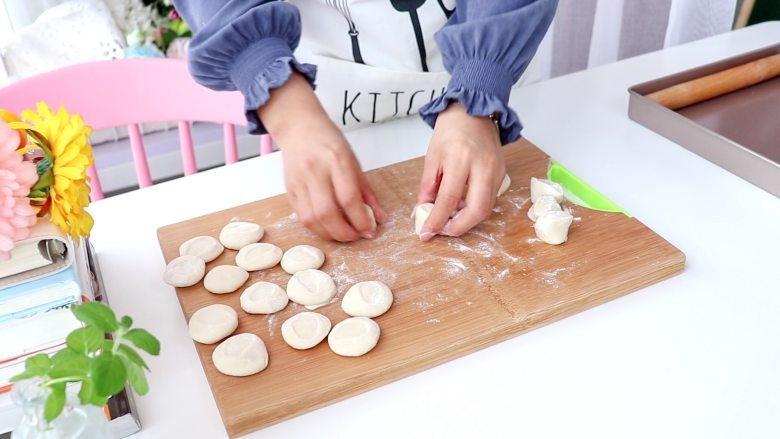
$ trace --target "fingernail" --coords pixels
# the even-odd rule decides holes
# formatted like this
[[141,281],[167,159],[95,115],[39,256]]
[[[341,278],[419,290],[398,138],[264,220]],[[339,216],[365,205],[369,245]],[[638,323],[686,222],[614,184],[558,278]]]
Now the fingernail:
[[425,231],[427,232],[421,232],[419,236],[421,241],[427,241],[433,238],[435,235],[434,233]]
[[371,231],[373,232],[364,232],[360,235],[365,239],[374,239],[376,236],[375,232]]

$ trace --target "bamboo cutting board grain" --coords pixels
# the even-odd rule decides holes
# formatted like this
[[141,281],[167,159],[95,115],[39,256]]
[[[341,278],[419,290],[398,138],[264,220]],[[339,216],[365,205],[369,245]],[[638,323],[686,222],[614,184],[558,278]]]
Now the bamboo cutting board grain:
[[[270,357],[268,369],[254,376],[241,378],[225,376],[216,371],[210,357],[216,345],[196,345],[228,434],[235,437],[407,376],[587,309],[683,271],[685,255],[635,219],[616,213],[604,213],[571,206],[575,218],[568,243],[555,247],[538,241],[526,212],[530,204],[528,183],[531,176],[544,177],[550,158],[525,140],[506,147],[506,159],[513,186],[498,201],[491,218],[463,238],[438,237],[428,243],[420,243],[413,231],[413,219],[409,219],[423,162],[422,157],[367,173],[379,200],[390,215],[375,240],[344,244],[322,241],[298,225],[284,196],[275,197],[161,228],[158,235],[166,262],[177,256],[180,243],[199,234],[217,237],[222,226],[234,218],[258,222],[267,229],[262,241],[276,244],[284,250],[303,242],[320,247],[327,256],[322,270],[334,276],[339,292],[333,303],[318,310],[336,323],[346,318],[338,302],[350,285],[363,280],[383,280],[394,291],[395,301],[389,312],[376,319],[382,332],[377,348],[361,358],[342,358],[331,352],[325,342],[308,351],[297,351],[284,344],[279,327],[289,317],[306,309],[292,303],[274,316],[249,315],[239,308],[240,291],[222,296],[209,293],[200,285],[176,289],[186,320],[199,308],[214,303],[228,304],[239,312],[239,332],[253,332],[265,341]],[[278,268],[252,273],[246,285],[262,279],[285,287],[290,276]],[[236,251],[228,250],[206,267],[234,263]]]

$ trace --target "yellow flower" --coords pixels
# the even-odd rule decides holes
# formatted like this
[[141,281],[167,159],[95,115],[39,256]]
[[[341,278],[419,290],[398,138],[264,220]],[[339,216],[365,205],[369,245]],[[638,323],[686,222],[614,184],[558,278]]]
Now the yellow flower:
[[[18,117],[13,113],[9,111],[4,109],[0,109],[0,119],[10,125],[11,123],[20,121]],[[16,129],[19,136],[19,144],[17,150],[25,146],[27,137],[26,133],[23,129]]]
[[13,123],[12,128],[22,128],[34,131],[46,140],[50,149],[53,175],[53,181],[49,187],[48,200],[32,200],[44,210],[50,202],[49,210],[51,221],[63,231],[78,240],[89,235],[93,224],[93,219],[84,209],[89,203],[90,189],[88,185],[89,178],[86,173],[87,169],[93,162],[92,149],[88,141],[92,129],[84,124],[83,119],[78,115],[71,116],[62,106],[55,115],[45,103],[37,103],[37,113],[26,109],[21,115],[28,123]]

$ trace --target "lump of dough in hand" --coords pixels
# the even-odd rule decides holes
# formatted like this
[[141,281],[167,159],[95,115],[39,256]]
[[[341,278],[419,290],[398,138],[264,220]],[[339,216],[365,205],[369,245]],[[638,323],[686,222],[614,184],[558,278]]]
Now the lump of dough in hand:
[[537,200],[529,209],[527,214],[530,219],[535,222],[538,218],[542,216],[546,213],[552,211],[560,211],[561,207],[554,197],[549,195],[541,195]]
[[290,300],[311,309],[327,304],[336,295],[336,287],[332,278],[327,274],[321,271],[314,269],[308,269],[297,272],[292,276],[287,285],[287,294]]
[[544,179],[538,179],[532,176],[530,184],[531,203],[536,203],[538,198],[543,195],[549,195],[554,197],[555,201],[559,203],[563,201],[564,190],[561,185],[552,181]]
[[175,287],[188,287],[196,284],[203,278],[205,271],[205,261],[197,256],[188,255],[184,255],[171,260],[164,271],[163,280],[168,284]]
[[230,335],[238,327],[238,319],[236,311],[230,306],[222,304],[215,304],[204,307],[198,310],[192,315],[188,324],[191,338],[196,341],[203,344],[212,344],[217,342]]
[[372,318],[384,314],[391,306],[393,302],[393,295],[389,287],[381,281],[365,281],[353,285],[347,292],[342,300],[342,309],[349,315],[355,317],[367,317]]
[[216,294],[222,294],[234,292],[245,283],[249,276],[247,271],[240,267],[229,265],[221,265],[211,269],[206,275],[204,281],[204,286],[206,290]]
[[538,218],[534,226],[537,237],[544,242],[549,244],[556,245],[566,242],[568,235],[568,231],[573,219],[572,215],[568,212],[564,211],[550,211]]
[[296,272],[308,269],[318,269],[323,265],[325,258],[324,253],[318,248],[308,245],[298,245],[287,250],[284,254],[281,260],[281,265],[284,271],[290,274],[295,274]]
[[370,318],[362,317],[351,317],[341,322],[334,326],[328,337],[328,342],[329,346],[333,352],[341,356],[354,357],[361,356],[367,353],[373,349],[377,343],[380,335],[380,329],[377,323]]
[[264,243],[254,243],[246,246],[241,249],[236,256],[236,264],[240,267],[248,271],[256,271],[271,268],[280,262],[283,254],[282,250],[278,247],[272,244]]
[[507,173],[504,177],[504,178],[497,193],[497,197],[499,197],[505,193],[509,188],[511,184],[511,180]]
[[376,229],[377,225],[377,223],[373,211],[369,205],[365,204],[364,203],[365,208],[370,220],[371,224],[371,229],[372,231]]
[[237,221],[231,222],[224,226],[220,233],[219,239],[222,244],[227,248],[235,250],[239,250],[245,246],[259,241],[264,234],[264,228],[257,223]]
[[282,325],[281,329],[282,337],[288,345],[296,349],[303,350],[311,348],[320,343],[328,334],[331,328],[331,322],[327,317],[321,314],[313,312],[303,312],[293,316],[285,321]]
[[185,242],[179,247],[180,255],[190,255],[199,257],[206,262],[210,262],[217,258],[224,250],[223,245],[215,238],[211,236],[197,236]]
[[244,290],[240,297],[240,304],[242,309],[248,313],[253,314],[271,314],[280,311],[285,308],[289,300],[285,291],[277,285],[269,282],[260,281],[251,285]]
[[415,234],[420,235],[422,227],[428,218],[434,206],[434,203],[425,203],[416,206],[414,218],[415,218]]
[[242,333],[233,336],[227,339],[216,347],[212,355],[213,362],[218,371],[226,375],[241,377],[255,374],[267,368],[269,356],[264,342],[257,335],[249,333]]

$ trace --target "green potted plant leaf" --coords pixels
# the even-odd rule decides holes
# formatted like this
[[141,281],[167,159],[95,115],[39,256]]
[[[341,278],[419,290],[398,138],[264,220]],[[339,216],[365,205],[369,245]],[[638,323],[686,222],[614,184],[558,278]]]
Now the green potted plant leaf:
[[[24,414],[12,437],[16,439],[37,438],[97,438],[110,437],[107,420],[102,409],[110,397],[117,394],[129,383],[138,395],[145,395],[149,389],[145,374],[149,369],[138,349],[154,356],[159,355],[160,342],[144,329],[132,327],[132,318],[125,316],[118,320],[113,311],[105,305],[97,302],[90,302],[72,306],[72,313],[86,325],[71,332],[66,339],[66,347],[52,355],[40,354],[28,358],[25,363],[25,371],[13,377],[14,386],[12,395],[16,404],[22,407]],[[66,389],[68,383],[80,383],[78,397],[69,398]]]

